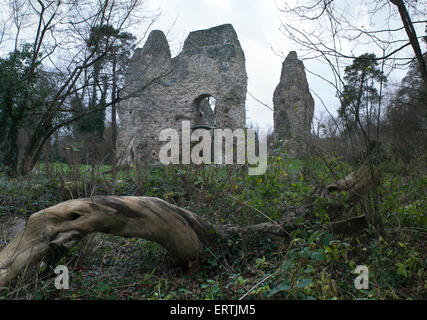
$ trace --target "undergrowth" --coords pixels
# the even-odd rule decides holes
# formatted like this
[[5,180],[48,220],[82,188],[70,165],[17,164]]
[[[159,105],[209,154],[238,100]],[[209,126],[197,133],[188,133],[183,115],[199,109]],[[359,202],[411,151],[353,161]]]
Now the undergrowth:
[[[294,160],[270,156],[268,171],[262,176],[248,176],[246,166],[150,166],[114,172],[110,166],[69,166],[57,163],[41,165],[30,177],[11,180],[0,176],[0,249],[11,239],[7,231],[17,218],[26,219],[30,214],[68,199],[106,194],[148,196],[158,197],[195,212],[211,223],[249,225],[279,219],[301,208],[307,209],[299,215],[288,238],[281,238],[272,234],[261,238],[247,237],[229,239],[233,254],[226,261],[213,252],[208,253],[199,273],[187,277],[159,245],[140,239],[127,239],[101,234],[90,235],[79,246],[72,249],[60,262],[70,268],[70,290],[55,290],[54,275],[40,266],[34,267],[9,287],[0,291],[0,298],[5,299],[240,299],[252,299],[427,299],[426,264],[427,216],[425,192],[427,181],[424,169],[395,161],[384,164],[379,190],[379,207],[386,234],[381,236],[372,226],[355,236],[333,235],[329,229],[330,217],[325,209],[327,204],[318,192],[331,182],[348,174],[352,169],[340,159],[318,159]],[[356,290],[354,285],[355,269],[359,264],[369,267],[369,289]],[[363,214],[369,206],[361,202],[349,215]]]

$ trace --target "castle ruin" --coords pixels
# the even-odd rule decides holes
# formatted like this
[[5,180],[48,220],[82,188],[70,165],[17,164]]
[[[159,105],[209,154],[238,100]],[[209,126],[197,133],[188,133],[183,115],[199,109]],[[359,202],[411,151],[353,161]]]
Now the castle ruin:
[[[182,121],[189,120],[192,126],[204,125],[210,127],[235,129],[246,127],[245,105],[247,90],[247,78],[244,54],[233,26],[227,24],[204,30],[191,32],[185,41],[182,50],[178,56],[172,58],[169,44],[164,33],[157,30],[151,32],[144,46],[136,50],[128,66],[125,78],[125,86],[120,95],[130,97],[122,101],[118,107],[121,129],[118,136],[117,153],[118,164],[123,165],[159,160],[158,155],[161,145],[159,141],[160,132],[168,127],[179,132],[182,126]],[[274,117],[275,139],[285,141],[290,156],[300,156],[306,149],[305,143],[310,131],[314,108],[314,101],[310,93],[302,61],[298,60],[296,54],[293,50],[284,62],[280,81],[274,93]]]
[[160,147],[159,136],[162,129],[171,128],[179,131],[183,120],[190,120],[192,126],[203,125],[221,128],[244,128],[246,120],[245,106],[247,87],[247,78],[244,54],[235,31],[231,24],[226,24],[209,29],[191,32],[185,41],[181,53],[172,59],[169,45],[163,31],[152,31],[142,49],[137,49],[128,66],[123,96],[129,95],[132,97],[121,102],[118,111],[121,123],[121,128],[118,139],[118,157],[120,165],[127,165],[145,160],[158,161],[158,154]]
[[310,136],[315,104],[313,98],[310,92],[303,62],[299,60],[295,51],[291,51],[283,62],[280,81],[274,93],[273,101],[274,105],[274,136],[276,141],[283,141],[286,151],[290,157],[299,157],[306,154]]

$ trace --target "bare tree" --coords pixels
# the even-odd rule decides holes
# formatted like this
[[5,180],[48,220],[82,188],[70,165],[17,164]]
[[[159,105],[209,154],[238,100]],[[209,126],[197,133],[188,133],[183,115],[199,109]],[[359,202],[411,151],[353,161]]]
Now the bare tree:
[[[29,104],[22,107],[22,112],[30,114],[31,124],[29,125],[28,142],[20,152],[21,156],[15,161],[9,161],[16,164],[20,174],[25,174],[30,171],[39,159],[44,145],[56,131],[87,115],[115,105],[119,98],[114,92],[96,107],[78,114],[72,108],[70,98],[76,94],[83,95],[94,82],[88,70],[103,61],[105,57],[113,52],[112,48],[118,47],[119,37],[109,37],[100,50],[90,50],[90,31],[99,26],[110,27],[120,33],[128,29],[131,24],[138,24],[142,27],[148,29],[157,18],[158,14],[139,16],[139,11],[145,3],[139,0],[107,0],[89,1],[79,0],[67,1],[41,0],[31,1],[11,0],[11,18],[9,23],[14,31],[14,36],[9,31],[9,39],[16,51],[21,43],[31,43],[31,60],[18,82],[30,84],[40,77],[40,65],[43,65],[44,72],[55,84],[47,98],[35,108]],[[113,76],[112,71],[105,80],[111,85]],[[106,88],[101,86],[101,95],[107,97],[105,90],[112,86]],[[24,125],[20,122],[18,129]],[[146,32],[140,34],[145,37]]]
[[[385,61],[386,73],[394,68],[401,67],[407,68],[415,58],[418,62],[423,73],[424,82],[427,82],[427,73],[421,50],[420,41],[422,37],[417,35],[416,26],[426,26],[427,5],[413,0],[372,0],[362,3],[358,3],[356,9],[354,2],[343,0],[338,1],[328,0],[304,0],[302,5],[292,6],[285,4],[279,9],[285,14],[282,23],[282,30],[285,35],[298,44],[305,53],[304,59],[323,59],[331,68],[334,78],[331,82],[338,90],[342,88],[342,83],[340,76],[343,67],[347,65],[349,61],[356,58],[362,53],[368,51],[376,51],[378,61]],[[410,45],[413,50],[413,55],[407,50]]]
[[415,54],[416,59],[419,65],[419,67],[426,91],[427,91],[427,68],[426,63],[423,57],[418,37],[409,13],[405,4],[404,0],[390,0],[390,2],[394,4],[398,9],[405,31],[408,37],[409,42],[411,45]]

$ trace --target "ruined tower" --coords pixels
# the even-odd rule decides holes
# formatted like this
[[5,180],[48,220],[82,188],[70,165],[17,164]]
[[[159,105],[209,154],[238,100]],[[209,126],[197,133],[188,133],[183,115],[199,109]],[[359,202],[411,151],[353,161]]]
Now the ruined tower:
[[285,147],[291,157],[297,157],[302,155],[307,151],[308,139],[310,135],[314,109],[314,99],[310,93],[303,62],[299,60],[295,51],[291,51],[283,63],[280,81],[274,93],[273,104],[274,102],[274,131],[275,139],[287,142]]
[[118,110],[120,121],[120,129],[117,148],[119,164],[124,165],[147,160],[158,161],[158,152],[160,148],[159,135],[162,130],[168,128],[179,130],[183,120],[190,120],[192,125],[206,125],[232,129],[245,127],[245,104],[247,88],[247,78],[244,54],[235,31],[231,24],[226,24],[209,29],[191,32],[185,42],[180,54],[172,59],[169,45],[163,32],[155,30],[151,32],[143,48],[137,49],[127,68],[124,90],[119,95],[127,98],[120,103]]

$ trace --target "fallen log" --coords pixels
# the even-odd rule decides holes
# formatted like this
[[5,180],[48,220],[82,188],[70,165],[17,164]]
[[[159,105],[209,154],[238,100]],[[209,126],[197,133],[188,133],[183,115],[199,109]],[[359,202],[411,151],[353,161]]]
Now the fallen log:
[[344,178],[338,181],[336,181],[328,185],[320,196],[333,200],[339,199],[342,193],[346,192],[348,196],[344,202],[338,201],[329,205],[326,209],[331,219],[334,220],[343,214],[345,210],[350,208],[360,201],[364,197],[371,192],[373,187],[377,185],[380,177],[381,169],[380,167],[376,168],[372,173],[366,168],[361,167],[359,170],[352,172]]
[[381,171],[381,167],[374,169],[372,173],[366,168],[363,167],[358,170],[350,173],[345,178],[338,181],[332,183],[327,186],[325,190],[325,194],[330,197],[333,196],[333,192],[338,192],[347,191],[350,197],[348,202],[355,202],[359,200],[364,196],[370,192],[372,187],[378,184],[379,179]]
[[0,287],[6,286],[29,267],[35,265],[43,260],[52,266],[70,249],[87,235],[97,232],[105,233],[125,237],[136,237],[156,242],[164,247],[179,265],[191,273],[197,271],[203,252],[203,245],[215,250],[220,248],[227,255],[227,241],[222,241],[236,234],[249,233],[256,236],[270,233],[282,237],[289,235],[282,225],[287,223],[296,217],[292,214],[287,216],[281,223],[265,223],[245,227],[230,225],[217,228],[190,211],[176,206],[158,198],[145,197],[96,196],[96,197],[72,200],[64,202],[31,215],[25,227],[0,253]]
[[205,221],[190,211],[180,208],[158,198],[142,197],[96,196],[97,197],[72,200],[64,202],[31,215],[24,230],[19,233],[0,253],[0,287],[4,287],[31,265],[35,265],[53,252],[59,252],[58,247],[68,250],[89,233],[100,232],[126,237],[137,237],[156,242],[163,246],[175,259],[179,265],[190,268],[197,264],[202,252],[202,243],[212,248],[218,246],[219,241],[223,236],[220,230]]

